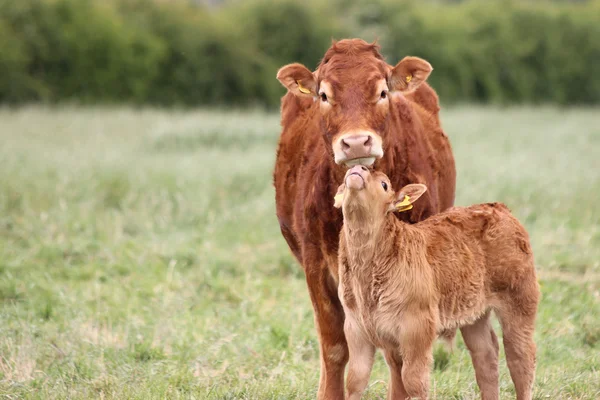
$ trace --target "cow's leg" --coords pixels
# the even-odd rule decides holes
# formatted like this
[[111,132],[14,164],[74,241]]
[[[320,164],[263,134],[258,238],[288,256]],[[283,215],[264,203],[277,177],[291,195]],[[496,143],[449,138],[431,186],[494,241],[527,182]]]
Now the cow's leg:
[[501,308],[497,311],[503,331],[503,341],[508,368],[515,387],[517,400],[531,400],[535,372],[536,360],[536,346],[533,338],[535,321],[535,313],[523,313],[520,307],[513,304],[512,306],[506,306]]
[[402,381],[402,367],[403,363],[399,351],[389,349],[384,351],[385,360],[390,370],[390,380],[388,388],[387,398],[388,400],[405,399],[409,397]]
[[490,312],[488,312],[473,324],[460,328],[465,343],[470,353],[475,371],[477,383],[480,389],[482,400],[497,400],[499,395],[498,378],[498,355],[499,347],[497,338],[490,322]]
[[305,267],[306,277],[310,295],[314,310],[316,327],[319,336],[321,368],[318,395],[318,400],[334,400],[343,399],[344,393],[344,371],[348,358],[348,348],[344,333],[344,312],[337,294],[337,285],[324,262],[323,266],[315,265]]
[[347,319],[345,323],[345,332],[348,343],[349,353],[349,367],[346,385],[347,389],[347,400],[360,400],[362,394],[368,383],[374,360],[375,348],[372,344],[365,340],[361,333],[357,331],[357,329],[352,322]]

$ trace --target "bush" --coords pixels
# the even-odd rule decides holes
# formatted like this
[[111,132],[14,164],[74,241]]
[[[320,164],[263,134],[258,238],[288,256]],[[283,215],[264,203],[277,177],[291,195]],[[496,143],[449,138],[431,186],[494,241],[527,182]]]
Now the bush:
[[335,0],[327,3],[314,0],[284,0],[273,2],[267,0],[233,1],[217,8],[196,7],[189,2],[157,2],[149,0],[112,0],[108,2],[89,0],[0,0],[0,102],[17,103],[36,101],[127,102],[166,105],[263,104],[275,106],[284,90],[275,79],[276,70],[285,63],[300,62],[314,69],[330,44],[331,38],[362,37],[368,40],[378,39],[392,64],[406,55],[421,56],[431,62],[435,70],[429,80],[444,102],[467,101],[502,103],[529,103],[592,104],[600,102],[600,0],[572,3],[541,1],[535,2],[503,1],[493,2],[473,1],[422,2],[387,0]]
[[377,32],[386,53],[401,56],[409,54],[429,59],[435,70],[430,79],[443,101],[470,101],[500,103],[600,103],[597,74],[600,58],[600,46],[598,2],[574,5],[554,5],[547,2],[535,3],[511,1],[487,2],[473,1],[441,6],[437,4],[417,4],[384,0],[379,3],[381,18],[376,20]]
[[138,28],[159,39],[167,50],[157,65],[159,72],[150,83],[151,91],[147,98],[148,102],[164,105],[236,104],[263,101],[268,97],[263,89],[257,90],[265,80],[263,74],[269,61],[257,56],[251,51],[252,43],[246,38],[235,33],[236,27],[228,20],[224,20],[200,8],[184,4],[155,4],[144,1],[140,1],[122,6],[121,11],[130,17]]
[[27,72],[27,68],[29,61],[28,53],[24,47],[24,43],[18,39],[15,33],[9,25],[2,19],[0,19],[0,47],[2,50],[0,53],[0,102],[21,102],[36,99],[41,92],[43,92],[43,88],[36,89],[36,83]]
[[[87,102],[104,101],[141,100],[146,96],[149,83],[157,73],[156,65],[165,49],[154,38],[129,26],[111,7],[103,7],[90,0],[59,0],[55,1],[25,0],[17,2],[2,0],[0,10],[13,33],[13,39],[20,43],[26,54],[27,66],[19,68],[28,74],[34,99],[54,101],[75,99]],[[14,92],[12,96],[1,96],[10,101],[29,99],[30,95],[22,96]]]
[[261,84],[255,88],[261,95],[260,99],[271,105],[279,104],[279,98],[284,92],[283,88],[275,78],[278,69],[283,65],[294,62],[299,62],[312,69],[316,68],[322,57],[331,44],[333,38],[346,36],[335,16],[335,9],[325,2],[315,1],[282,0],[275,2],[267,0],[251,0],[243,3],[238,7],[236,3],[222,11],[221,20],[230,21],[230,29],[237,33],[233,40],[240,37],[251,38],[251,43],[248,47],[257,59],[264,60]]

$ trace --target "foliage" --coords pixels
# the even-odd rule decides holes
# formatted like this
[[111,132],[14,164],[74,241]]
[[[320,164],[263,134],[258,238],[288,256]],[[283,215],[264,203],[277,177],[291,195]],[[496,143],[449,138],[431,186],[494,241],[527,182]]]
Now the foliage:
[[266,0],[233,1],[211,8],[186,2],[159,2],[147,0],[111,0],[107,2],[88,0],[0,0],[0,101],[10,103],[38,101],[125,102],[174,105],[231,104],[263,104],[274,106],[284,91],[274,78],[277,68],[287,63],[298,61],[314,69],[333,38],[360,37],[371,40],[378,39],[392,64],[407,54],[427,58],[435,68],[430,80],[444,102],[459,102],[592,104],[600,101],[600,1],[566,2],[501,0],[497,1],[421,2],[389,0],[338,0],[330,2],[311,0],[285,0],[274,2]]

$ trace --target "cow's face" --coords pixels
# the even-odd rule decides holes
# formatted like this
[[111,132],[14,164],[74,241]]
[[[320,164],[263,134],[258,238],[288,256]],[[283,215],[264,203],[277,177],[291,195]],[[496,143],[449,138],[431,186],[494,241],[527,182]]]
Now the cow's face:
[[372,165],[377,158],[383,157],[388,129],[391,97],[396,92],[411,92],[427,79],[432,69],[429,63],[417,57],[406,57],[394,67],[384,62],[376,46],[357,39],[335,42],[325,55],[318,69],[313,73],[301,64],[289,64],[279,70],[277,77],[294,95],[308,97],[319,103],[325,139],[331,144],[336,163],[351,166],[359,164]]

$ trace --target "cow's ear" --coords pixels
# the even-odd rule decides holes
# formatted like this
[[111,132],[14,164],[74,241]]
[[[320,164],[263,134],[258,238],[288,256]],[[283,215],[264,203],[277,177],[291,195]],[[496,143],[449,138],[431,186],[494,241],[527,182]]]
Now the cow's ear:
[[398,212],[407,211],[413,208],[412,204],[422,196],[426,192],[427,188],[424,184],[410,184],[403,187],[398,193],[396,199],[393,203],[392,210]]
[[389,81],[389,88],[393,91],[398,91],[411,92],[417,89],[419,85],[427,79],[433,69],[430,63],[418,57],[404,57],[391,71]]
[[337,208],[341,208],[343,204],[344,194],[345,188],[345,184],[341,184],[338,188],[336,194],[334,198],[334,207]]
[[289,64],[280,68],[277,74],[277,78],[289,91],[298,96],[305,96],[317,97],[317,82],[313,73],[303,65],[298,63],[292,63],[294,64]]

